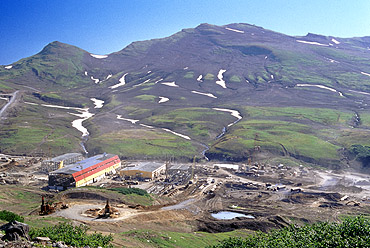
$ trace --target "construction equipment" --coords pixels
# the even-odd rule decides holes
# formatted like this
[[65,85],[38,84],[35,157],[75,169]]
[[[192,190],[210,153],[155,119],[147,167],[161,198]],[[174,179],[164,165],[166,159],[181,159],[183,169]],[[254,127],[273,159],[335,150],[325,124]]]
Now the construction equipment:
[[248,165],[250,166],[252,165],[252,161],[253,161],[257,160],[255,158],[255,154],[256,152],[260,152],[261,150],[261,146],[257,145],[257,142],[259,137],[258,133],[255,133],[254,140],[254,146],[253,150],[252,150],[249,158],[248,159]]
[[189,180],[189,184],[190,184],[194,183],[194,179],[193,181],[194,177],[194,169],[196,160],[196,156],[194,156],[192,165],[191,170],[191,176]]
[[348,205],[347,206],[349,205],[354,206],[360,206],[360,203],[352,200],[350,201],[349,201],[344,205]]
[[191,180],[193,180],[194,176],[194,169],[196,160],[196,156],[194,156],[192,166],[191,176]]
[[57,210],[61,209],[65,209],[68,208],[68,204],[66,204],[62,202],[53,203],[49,202],[45,203],[44,196],[42,196],[42,202],[40,208],[41,208],[39,214],[40,215],[48,215],[53,213]]
[[254,142],[254,151],[256,151],[260,152],[261,151],[261,147],[257,145],[257,142],[259,137],[258,133],[255,133]]
[[45,205],[44,196],[42,196],[41,212],[40,210],[39,215],[48,215],[55,212],[55,207],[53,207],[51,203],[46,203]]

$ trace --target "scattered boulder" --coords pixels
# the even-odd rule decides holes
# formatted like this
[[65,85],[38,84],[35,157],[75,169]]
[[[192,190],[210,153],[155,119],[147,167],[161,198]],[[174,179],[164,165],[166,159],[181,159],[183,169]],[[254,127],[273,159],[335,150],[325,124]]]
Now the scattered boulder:
[[48,237],[36,237],[35,240],[36,241],[41,244],[45,245],[51,242],[50,238]]
[[22,238],[28,240],[30,239],[28,234],[29,232],[29,226],[26,224],[16,221],[12,221],[0,227],[0,231],[1,230],[5,231],[5,235],[2,238],[2,240],[15,241],[19,240]]

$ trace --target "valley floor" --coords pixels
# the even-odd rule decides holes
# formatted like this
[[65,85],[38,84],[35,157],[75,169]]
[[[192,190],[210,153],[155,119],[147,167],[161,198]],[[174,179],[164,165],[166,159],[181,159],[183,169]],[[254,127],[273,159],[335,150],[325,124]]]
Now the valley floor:
[[[261,162],[250,165],[240,164],[239,170],[224,169],[229,165],[208,163],[194,165],[194,179],[190,181],[179,179],[179,175],[189,179],[190,170],[169,175],[166,181],[162,178],[147,182],[138,182],[138,185],[128,185],[132,181],[122,180],[116,176],[106,178],[94,184],[95,187],[83,187],[55,193],[42,190],[47,187],[47,175],[40,172],[40,159],[34,158],[18,157],[15,162],[1,164],[0,207],[26,216],[26,221],[34,228],[66,221],[87,224],[91,229],[105,234],[113,233],[115,238],[114,243],[117,247],[204,247],[229,236],[244,236],[257,230],[266,231],[292,224],[302,224],[320,221],[340,221],[344,216],[360,215],[370,216],[370,175],[348,171],[331,171],[318,168],[294,166]],[[69,205],[69,209],[60,209],[48,216],[38,216],[42,195],[54,202],[60,201]],[[117,218],[99,219],[88,214],[88,210],[104,209],[107,198],[112,207],[118,212]],[[123,195],[106,189],[118,187],[138,187],[148,191],[151,196]],[[247,216],[231,219],[217,219],[210,215],[221,211],[235,212]],[[191,164],[181,164],[192,168]],[[197,240],[193,246],[191,240]]]

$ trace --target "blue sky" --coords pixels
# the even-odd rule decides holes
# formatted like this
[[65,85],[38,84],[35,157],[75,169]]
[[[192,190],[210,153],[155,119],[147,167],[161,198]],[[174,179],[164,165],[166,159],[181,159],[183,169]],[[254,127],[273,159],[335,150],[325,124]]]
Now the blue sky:
[[370,0],[240,0],[0,0],[0,64],[6,65],[39,52],[47,44],[56,40],[76,46],[95,54],[106,54],[120,50],[133,41],[165,37],[186,28],[195,27],[201,23],[208,23],[218,25],[223,25],[231,23],[248,23],[290,35],[304,35],[309,32],[340,37],[370,36]]

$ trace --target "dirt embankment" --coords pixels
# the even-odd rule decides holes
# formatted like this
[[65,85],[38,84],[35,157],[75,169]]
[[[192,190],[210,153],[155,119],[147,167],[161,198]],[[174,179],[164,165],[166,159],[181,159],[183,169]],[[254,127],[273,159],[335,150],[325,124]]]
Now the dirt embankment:
[[62,193],[58,196],[64,199],[73,200],[82,200],[87,201],[85,200],[94,201],[104,201],[108,200],[113,203],[123,204],[124,202],[123,200],[112,194],[100,192],[86,191],[81,190],[77,191],[78,190],[74,191]]
[[226,232],[232,231],[238,229],[247,229],[255,231],[261,231],[266,232],[272,229],[276,229],[284,227],[290,224],[283,218],[279,216],[272,216],[267,218],[263,217],[258,217],[254,219],[239,217],[236,218],[231,221],[229,220],[216,220],[212,218],[205,218],[198,221],[197,225],[198,231],[211,232],[209,233]]

